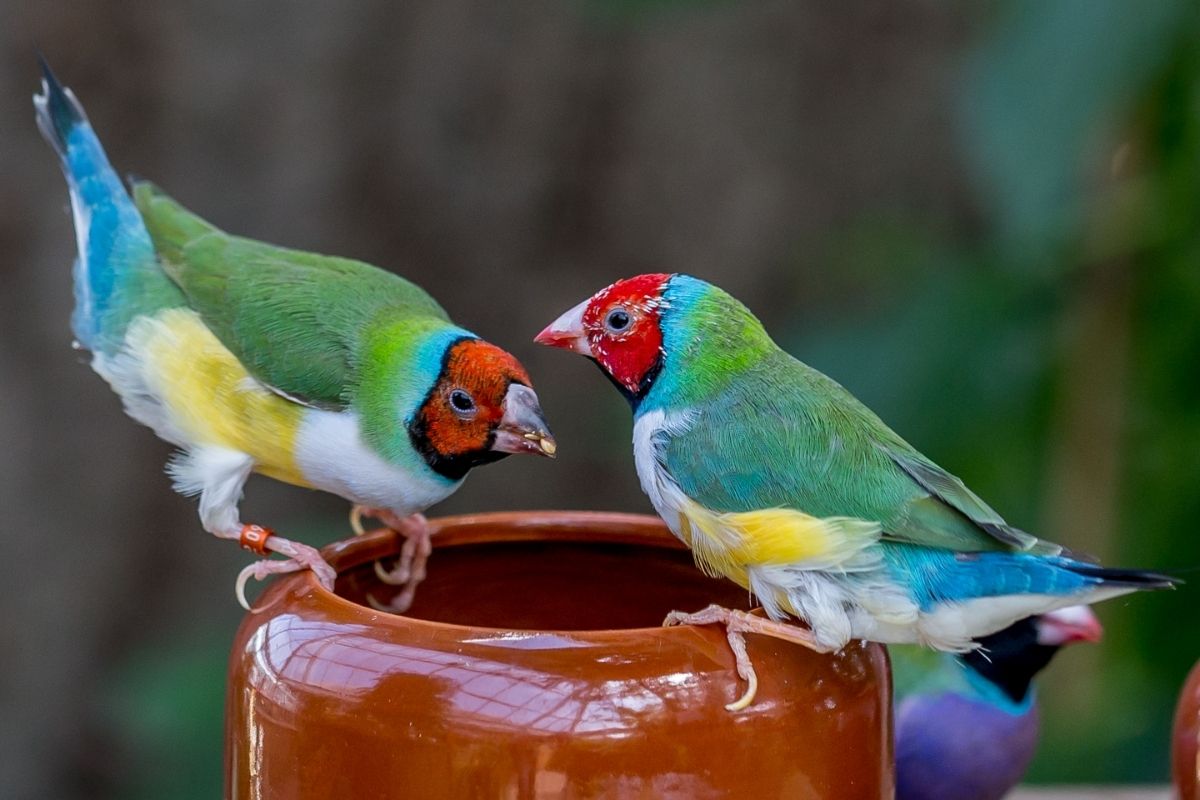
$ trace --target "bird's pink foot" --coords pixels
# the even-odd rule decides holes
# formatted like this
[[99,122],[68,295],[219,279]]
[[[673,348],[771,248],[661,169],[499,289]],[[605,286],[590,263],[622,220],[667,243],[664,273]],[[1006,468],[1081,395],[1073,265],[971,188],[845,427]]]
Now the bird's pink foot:
[[362,534],[361,516],[375,517],[389,528],[402,535],[405,540],[398,555],[396,564],[390,569],[385,569],[380,561],[375,562],[375,571],[380,580],[389,585],[403,587],[388,604],[372,603],[382,610],[403,613],[411,606],[418,586],[426,578],[426,566],[432,547],[427,519],[421,513],[403,517],[387,509],[356,506],[351,511],[351,524],[357,534]]
[[337,573],[321,556],[316,548],[277,536],[271,530],[255,525],[243,525],[239,539],[244,548],[265,556],[272,552],[279,553],[286,558],[279,560],[265,558],[244,568],[239,575],[235,587],[235,593],[240,604],[247,610],[251,608],[245,597],[245,586],[250,578],[262,580],[272,575],[289,573],[307,569],[312,570],[320,584],[332,592]]
[[828,649],[818,644],[810,630],[757,616],[747,612],[711,605],[698,612],[690,613],[675,611],[669,613],[663,623],[664,626],[721,624],[725,627],[728,643],[735,656],[736,667],[740,677],[747,682],[748,687],[741,697],[726,706],[728,711],[738,711],[746,708],[754,701],[758,688],[758,677],[747,652],[743,633],[753,633],[769,636],[803,646],[818,652],[828,652]]

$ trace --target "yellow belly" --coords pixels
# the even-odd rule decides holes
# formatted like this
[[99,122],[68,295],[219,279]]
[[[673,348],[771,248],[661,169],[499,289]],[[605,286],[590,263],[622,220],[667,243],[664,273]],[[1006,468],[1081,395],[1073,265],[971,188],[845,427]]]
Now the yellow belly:
[[834,569],[858,566],[864,553],[879,537],[880,527],[877,523],[846,517],[818,518],[793,509],[775,508],[746,512],[712,512],[686,497],[679,511],[679,535],[691,549],[699,566],[708,574],[724,576],[747,588],[749,584],[748,568],[788,566],[805,569]]
[[191,309],[170,309],[142,322],[130,331],[129,350],[142,364],[147,385],[153,387],[171,422],[189,444],[222,446],[248,453],[256,462],[255,471],[292,484],[309,486],[294,457],[296,436],[306,409],[263,388]]

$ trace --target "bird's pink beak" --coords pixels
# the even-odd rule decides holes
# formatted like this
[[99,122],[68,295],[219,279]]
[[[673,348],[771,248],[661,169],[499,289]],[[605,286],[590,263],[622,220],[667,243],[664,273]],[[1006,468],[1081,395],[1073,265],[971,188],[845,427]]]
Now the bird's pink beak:
[[529,453],[554,458],[556,453],[556,442],[547,425],[536,394],[530,387],[513,382],[507,391],[502,418],[495,432],[491,449],[496,452],[512,454]]
[[582,302],[563,314],[536,336],[534,341],[540,344],[569,350],[588,357],[594,356],[583,325],[583,315],[591,299]]
[[1059,646],[1075,642],[1090,642],[1095,643],[1101,641],[1103,634],[1103,629],[1099,621],[1089,607],[1080,605],[1064,608],[1042,615],[1037,622],[1039,644]]

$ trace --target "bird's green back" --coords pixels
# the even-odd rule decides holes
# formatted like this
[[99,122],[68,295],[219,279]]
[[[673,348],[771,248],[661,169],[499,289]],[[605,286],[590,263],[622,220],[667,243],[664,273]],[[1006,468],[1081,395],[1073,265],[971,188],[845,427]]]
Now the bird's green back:
[[190,305],[225,346],[229,348],[259,381],[297,400],[325,407],[345,407],[357,381],[364,333],[373,326],[408,318],[450,322],[444,310],[423,290],[407,280],[363,262],[293,250],[227,234],[192,213],[147,182],[134,186],[134,198],[149,230],[164,270],[181,287]]
[[[958,480],[919,453],[839,384],[778,348],[744,307],[727,293],[688,276],[675,276],[667,292],[669,314],[663,321],[665,359],[661,374],[640,410],[658,407],[695,412],[694,424],[669,438],[664,449],[665,465],[687,495],[714,511],[744,512],[778,507],[793,508],[818,517],[852,516],[881,523],[884,538],[963,551],[1030,549],[1056,552],[1059,548],[1011,527]],[[723,344],[711,353],[698,343],[718,341]]]

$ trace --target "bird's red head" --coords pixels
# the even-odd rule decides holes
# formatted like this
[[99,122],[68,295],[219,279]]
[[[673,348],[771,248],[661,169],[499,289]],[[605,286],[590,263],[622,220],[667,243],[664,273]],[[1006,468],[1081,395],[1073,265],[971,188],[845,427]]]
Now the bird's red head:
[[1060,646],[1077,642],[1099,642],[1103,635],[1103,629],[1099,621],[1089,607],[1081,605],[1063,608],[1044,614],[1037,618],[1035,623],[1038,644],[1050,646]]
[[534,340],[539,343],[570,350],[594,359],[615,382],[632,395],[637,395],[659,364],[662,353],[663,337],[660,321],[663,308],[663,292],[671,274],[654,273],[641,275],[615,282],[565,313],[543,330]]

